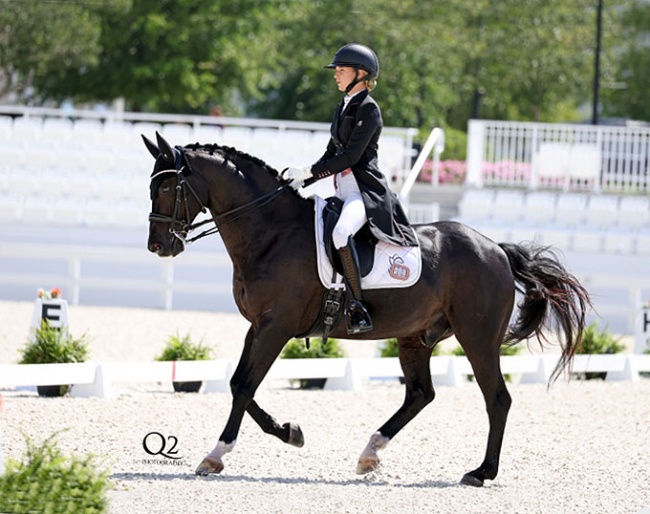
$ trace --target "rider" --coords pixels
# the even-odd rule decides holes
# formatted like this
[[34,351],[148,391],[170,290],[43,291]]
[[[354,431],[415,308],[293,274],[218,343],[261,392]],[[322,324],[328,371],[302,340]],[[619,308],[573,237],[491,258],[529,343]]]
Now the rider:
[[397,197],[390,189],[377,164],[378,142],[383,123],[379,107],[369,93],[374,89],[379,72],[379,62],[374,52],[366,46],[359,44],[349,44],[340,48],[327,68],[335,69],[334,78],[340,91],[345,93],[343,101],[337,106],[331,128],[331,137],[324,155],[312,166],[288,169],[285,176],[292,180],[291,184],[296,190],[320,179],[333,175],[337,196],[344,201],[342,211],[333,233],[333,241],[341,259],[348,292],[348,306],[345,311],[346,327],[349,335],[370,331],[373,327],[371,318],[361,301],[361,282],[358,259],[353,237],[367,222],[373,235],[379,240],[401,246],[417,246],[418,242]]

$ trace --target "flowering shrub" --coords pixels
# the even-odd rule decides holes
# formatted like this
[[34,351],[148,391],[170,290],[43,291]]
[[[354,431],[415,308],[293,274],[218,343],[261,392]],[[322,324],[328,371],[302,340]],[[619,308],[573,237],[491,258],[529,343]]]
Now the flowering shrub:
[[[438,166],[439,174],[439,184],[461,184],[464,182],[466,173],[466,161],[450,160],[440,161]],[[421,172],[418,178],[419,181],[427,182],[431,182],[433,177],[433,160],[427,160],[424,164]]]
[[37,290],[38,298],[45,300],[56,299],[62,298],[62,293],[60,288],[56,287],[49,291],[42,289],[43,288]]
[[504,160],[492,163],[490,162],[483,162],[482,172],[484,180],[488,183],[492,182],[496,183],[505,182],[512,183],[514,182],[525,183],[530,180],[532,171],[532,165],[528,163]]
[[[532,165],[528,163],[504,160],[496,162],[483,162],[482,171],[483,179],[486,184],[512,183],[526,183],[530,180],[532,171]],[[451,160],[439,161],[439,184],[463,184],[465,180],[467,169],[467,161]],[[418,181],[425,182],[431,182],[433,178],[433,160],[426,160],[421,172],[418,177]]]

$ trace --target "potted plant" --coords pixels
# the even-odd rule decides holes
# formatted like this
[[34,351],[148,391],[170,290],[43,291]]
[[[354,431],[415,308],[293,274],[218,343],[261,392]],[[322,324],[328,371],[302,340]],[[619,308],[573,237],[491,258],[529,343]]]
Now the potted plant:
[[[158,361],[184,361],[209,360],[213,358],[213,350],[209,347],[202,344],[202,341],[198,343],[193,343],[189,333],[182,337],[177,334],[168,338],[165,346],[161,354],[154,359]],[[198,392],[202,385],[202,381],[194,381],[184,382],[174,381],[173,384],[174,391],[179,392]]]
[[[329,338],[324,345],[321,338],[310,338],[308,348],[304,339],[292,339],[285,345],[279,357],[285,359],[316,358],[340,358],[345,357],[345,353],[337,339]],[[307,379],[290,380],[292,384],[298,382],[300,389],[322,389],[325,385],[327,378],[313,378]]]
[[[576,350],[576,354],[614,354],[622,352],[626,347],[620,343],[620,339],[613,336],[606,327],[601,331],[598,322],[593,322],[585,328],[582,334],[582,345]],[[576,373],[579,379],[584,379],[588,380],[595,379],[606,379],[607,372],[588,372],[586,373]]]
[[[71,363],[84,362],[88,357],[88,338],[86,333],[79,338],[73,338],[66,327],[59,328],[51,326],[50,322],[44,318],[41,323],[40,327],[34,330],[32,336],[24,346],[19,364]],[[38,396],[51,397],[63,396],[69,391],[70,385],[51,385],[49,386],[37,386]]]

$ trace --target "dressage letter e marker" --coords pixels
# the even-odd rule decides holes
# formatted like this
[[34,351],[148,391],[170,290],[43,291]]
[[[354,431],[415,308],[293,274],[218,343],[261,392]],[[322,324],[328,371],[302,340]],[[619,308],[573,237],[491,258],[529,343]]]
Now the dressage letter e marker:
[[68,325],[67,300],[57,299],[44,300],[40,299],[36,299],[31,326],[34,330],[40,328],[42,321],[46,319],[53,328],[61,328]]

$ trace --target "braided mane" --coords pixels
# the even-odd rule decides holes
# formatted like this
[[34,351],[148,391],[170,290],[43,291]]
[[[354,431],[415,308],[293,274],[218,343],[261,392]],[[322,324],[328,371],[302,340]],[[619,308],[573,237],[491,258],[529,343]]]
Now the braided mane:
[[194,151],[203,151],[208,152],[211,156],[215,153],[219,153],[227,158],[233,156],[233,155],[244,159],[256,165],[269,171],[270,173],[284,181],[284,179],[275,168],[274,168],[261,159],[233,147],[219,145],[214,143],[206,144],[195,143],[184,146],[184,147]]

